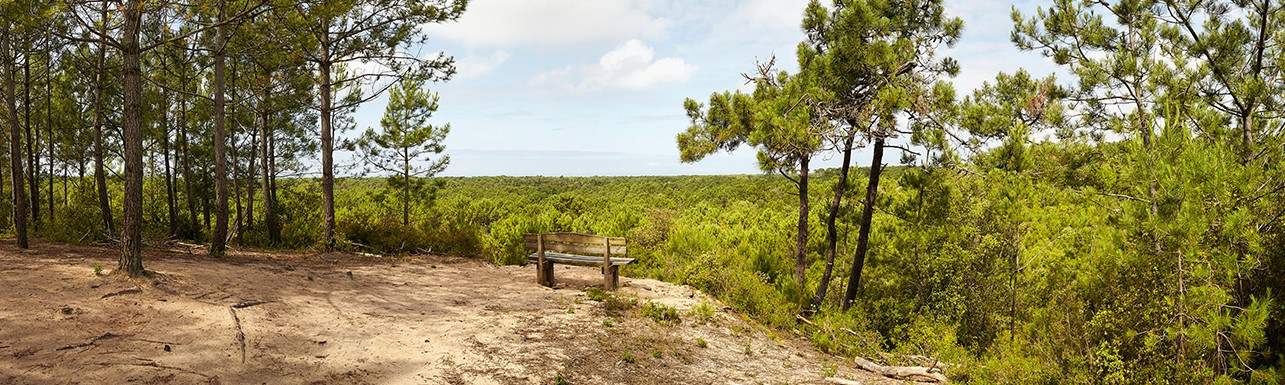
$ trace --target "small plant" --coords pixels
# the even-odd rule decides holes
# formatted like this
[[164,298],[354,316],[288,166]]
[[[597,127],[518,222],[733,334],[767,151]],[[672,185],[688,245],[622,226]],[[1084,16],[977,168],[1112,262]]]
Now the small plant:
[[596,287],[587,287],[586,291],[588,299],[597,302],[601,302],[608,298],[609,294],[602,290]]
[[691,316],[697,319],[698,324],[706,324],[715,320],[714,306],[707,301],[702,301],[701,303],[691,308],[688,313]]
[[652,351],[652,356],[655,358],[659,359],[663,357],[663,353],[661,350],[657,349]]
[[705,339],[701,338],[697,338],[696,341],[696,345],[700,348],[706,348],[708,347],[708,343]]
[[637,298],[633,297],[625,297],[608,295],[604,298],[603,303],[604,310],[610,313],[617,313],[631,309],[637,306]]
[[605,327],[609,328],[613,327],[613,323],[611,320],[607,319],[608,320],[603,320],[602,325]]
[[311,275],[307,275],[306,278],[309,281],[314,281],[314,277]]
[[93,269],[95,276],[101,276],[102,274],[102,268],[100,264],[96,263],[93,265]]
[[678,312],[675,308],[659,303],[649,301],[646,305],[643,306],[642,312],[642,316],[653,319],[656,322],[661,324],[670,325],[681,323],[681,318],[679,317]]
[[568,385],[569,383],[566,379],[560,372],[556,372],[552,382],[553,385]]
[[575,312],[575,308],[573,307],[569,307],[567,310],[567,314],[574,314]]
[[633,355],[629,353],[624,353],[622,356],[622,361],[629,364],[633,364],[636,361]]
[[751,344],[747,341],[744,346],[743,353],[748,356],[753,354],[752,353]]

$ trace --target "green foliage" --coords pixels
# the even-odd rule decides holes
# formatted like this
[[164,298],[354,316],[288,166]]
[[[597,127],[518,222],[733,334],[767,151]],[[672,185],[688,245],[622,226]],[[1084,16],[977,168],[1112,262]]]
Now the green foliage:
[[676,308],[652,301],[648,301],[642,308],[641,315],[651,319],[656,322],[663,325],[673,325],[681,323],[681,319]]
[[708,343],[705,339],[701,338],[696,338],[696,343],[697,347],[702,348],[706,348],[708,347]]
[[703,301],[697,305],[692,307],[689,311],[689,315],[696,318],[698,324],[707,324],[715,320],[715,311],[713,305],[707,301]]
[[591,300],[597,302],[601,302],[608,297],[608,293],[598,288],[594,287],[586,288],[587,297]]

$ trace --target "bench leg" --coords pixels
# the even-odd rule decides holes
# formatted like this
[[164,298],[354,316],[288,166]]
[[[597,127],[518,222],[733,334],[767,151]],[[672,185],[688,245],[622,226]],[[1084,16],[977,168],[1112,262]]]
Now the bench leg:
[[553,270],[554,262],[546,260],[544,263],[538,266],[537,275],[537,280],[538,284],[548,287],[554,287],[554,268]]
[[604,286],[606,290],[616,290],[619,286],[619,266],[615,265],[610,265],[604,268]]

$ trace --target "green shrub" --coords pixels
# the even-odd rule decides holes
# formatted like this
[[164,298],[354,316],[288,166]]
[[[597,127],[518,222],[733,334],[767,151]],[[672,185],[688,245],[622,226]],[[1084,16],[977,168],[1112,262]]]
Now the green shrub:
[[682,322],[678,312],[675,308],[662,304],[656,302],[648,301],[643,307],[641,312],[642,316],[653,319],[657,323],[665,325],[674,325]]

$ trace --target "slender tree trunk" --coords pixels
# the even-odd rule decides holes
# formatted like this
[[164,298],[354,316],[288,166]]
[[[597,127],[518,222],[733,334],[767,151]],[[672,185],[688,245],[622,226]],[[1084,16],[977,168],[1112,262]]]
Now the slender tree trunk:
[[[225,50],[226,42],[225,27],[221,25],[215,28],[214,53],[214,115],[213,119],[214,133],[214,151],[216,218],[209,254],[213,256],[221,256],[225,254],[227,234],[229,222],[227,174],[226,165],[225,112]],[[222,23],[224,16],[224,6],[220,1],[217,21]]]
[[4,73],[4,88],[7,117],[9,132],[10,168],[13,204],[13,221],[17,246],[23,249],[28,248],[28,240],[26,231],[27,203],[23,181],[22,156],[22,146],[20,128],[17,117],[18,113],[15,97],[15,75],[16,69],[13,61],[12,40],[14,39],[9,21],[0,21],[0,55],[3,59]]
[[143,150],[142,141],[142,92],[139,39],[143,5],[141,0],[126,0],[124,6],[124,26],[121,40],[124,107],[123,121],[125,170],[123,224],[121,234],[122,250],[119,269],[132,277],[142,276],[144,272],[141,255],[142,199]]
[[409,225],[410,197],[410,172],[409,155],[407,151],[403,150],[403,170],[402,174],[403,180],[403,225],[405,226]]
[[[115,235],[114,223],[107,191],[105,166],[104,162],[103,135],[105,120],[104,80],[106,69],[105,63],[106,49],[106,43],[100,43],[95,74],[95,113],[93,147],[94,166],[96,189],[100,211],[103,221],[104,228],[109,238]],[[104,2],[101,11],[102,23],[100,32],[105,36],[107,32],[107,2]]]
[[821,280],[818,284],[817,290],[812,302],[810,312],[819,310],[827,294],[828,288],[832,275],[837,248],[838,236],[836,221],[840,210],[843,196],[846,190],[853,148],[854,135],[849,135],[844,141],[842,165],[838,181],[835,187],[834,195],[829,210],[829,214],[826,219],[827,233],[826,263]]
[[260,152],[261,160],[260,164],[264,218],[269,236],[269,241],[274,245],[280,242],[280,231],[277,222],[270,180],[270,169],[269,159],[272,153],[270,146],[271,135],[269,131],[269,119],[270,115],[267,109],[267,102],[268,94],[265,90],[260,101],[263,105],[260,114],[260,135],[263,139],[260,143]]
[[28,184],[30,191],[29,198],[30,206],[31,226],[33,231],[39,231],[40,225],[40,214],[39,173],[38,152],[39,148],[38,131],[33,132],[31,108],[32,103],[31,92],[30,58],[33,52],[29,41],[24,56],[23,74],[24,78],[24,119],[26,144]]
[[[197,206],[192,184],[194,177],[191,170],[191,156],[189,146],[189,139],[186,127],[187,120],[186,117],[187,110],[186,101],[186,96],[179,95],[180,113],[180,120],[178,125],[179,133],[179,144],[182,155],[179,160],[184,178],[185,197],[187,202],[188,210],[188,218],[191,231],[189,235],[195,241],[200,241],[202,235],[197,216]],[[182,87],[186,91],[186,78],[184,78]]]
[[[334,237],[335,223],[333,186],[334,182],[333,167],[333,135],[332,118],[333,110],[331,96],[332,89],[331,78],[332,63],[330,62],[327,32],[323,32],[320,44],[321,54],[321,60],[319,64],[320,80],[319,84],[320,102],[320,131],[322,167],[322,179],[321,183],[322,195],[323,237],[322,241],[326,251],[332,251],[334,247]],[[322,31],[328,31],[328,24],[323,23]]]
[[[165,182],[169,235],[173,236],[177,235],[177,213],[173,172],[171,167],[170,146],[169,108],[164,106],[161,110],[162,117],[161,117],[163,132],[161,136],[161,145],[162,159],[164,164],[163,169],[163,177]],[[166,93],[162,99],[168,101],[170,96]]]
[[796,238],[795,265],[795,277],[801,291],[805,289],[805,277],[807,262],[808,221],[810,212],[809,201],[809,175],[810,157],[805,156],[799,160],[799,171],[798,188],[799,200],[797,233]]
[[877,196],[879,179],[883,170],[882,161],[886,139],[880,137],[875,139],[869,178],[866,195],[863,204],[863,212],[860,221],[860,227],[854,261],[850,272],[849,279],[842,305],[842,311],[847,311],[855,298],[859,287],[863,266],[869,246],[869,240],[875,203]]
[[48,168],[48,184],[47,188],[48,208],[48,222],[53,224],[55,220],[54,213],[55,206],[54,193],[54,178],[55,180],[54,158],[55,154],[54,149],[54,130],[51,109],[52,87],[53,74],[51,71],[53,56],[52,38],[48,38],[49,46],[47,49],[48,57],[45,63],[46,83],[45,103],[46,113],[45,119]]
[[247,130],[250,134],[250,140],[248,152],[248,156],[245,157],[247,161],[247,165],[242,176],[244,180],[246,193],[245,197],[246,201],[245,206],[245,228],[249,228],[254,226],[255,218],[254,214],[255,190],[256,158],[255,152],[258,147],[258,130],[251,127]]

